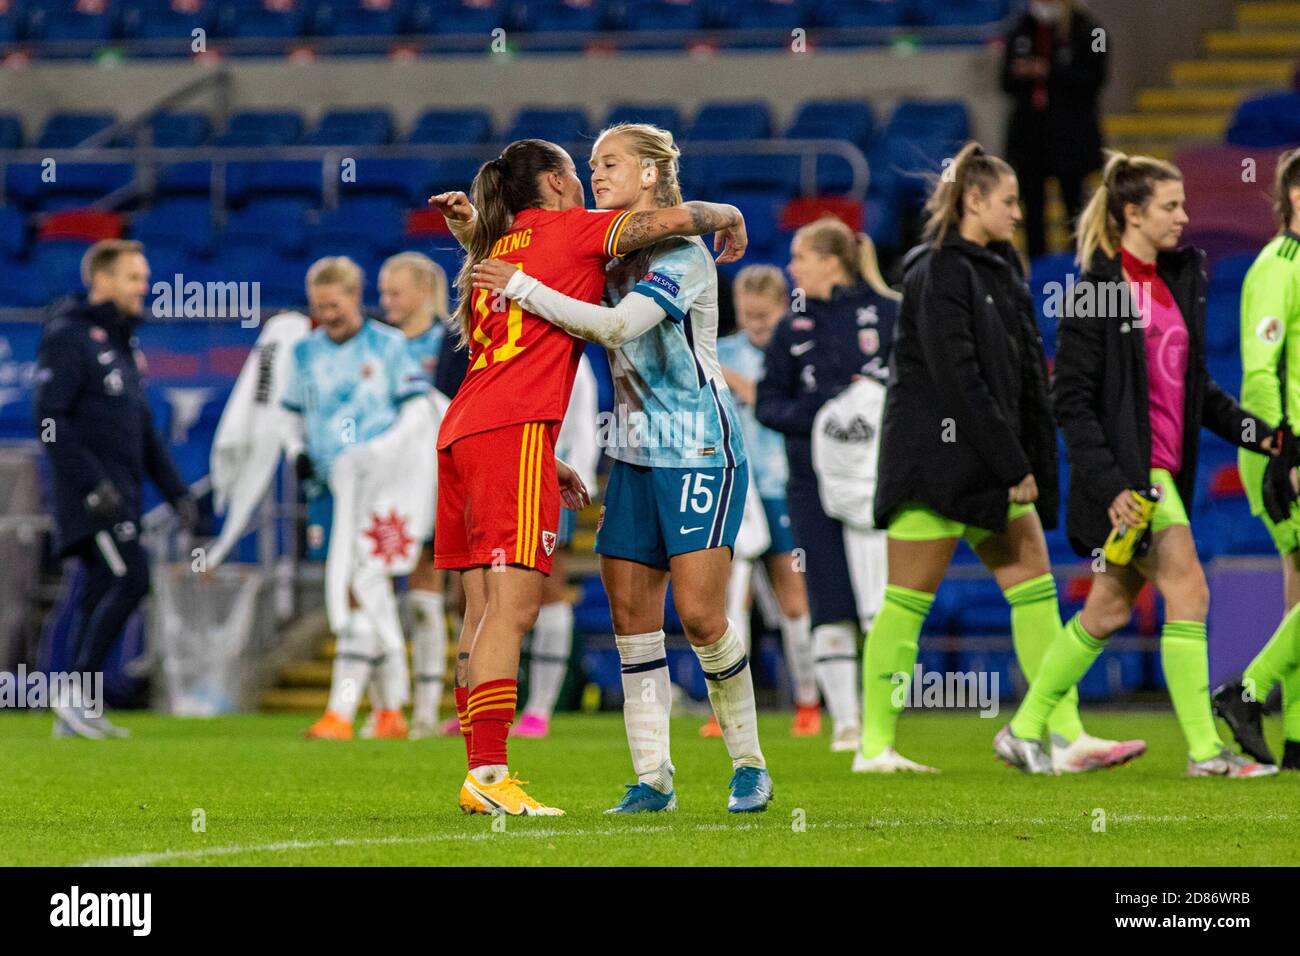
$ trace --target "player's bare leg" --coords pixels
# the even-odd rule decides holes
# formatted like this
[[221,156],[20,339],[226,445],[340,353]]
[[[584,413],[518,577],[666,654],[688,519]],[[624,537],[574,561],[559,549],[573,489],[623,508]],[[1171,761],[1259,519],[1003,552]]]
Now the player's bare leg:
[[725,596],[731,571],[731,548],[718,547],[671,556],[670,571],[674,586],[674,602],[688,640],[697,655],[706,678],[710,702],[717,717],[734,771],[730,786],[732,794],[727,807],[734,812],[765,810],[773,790],[758,738],[757,717],[751,671],[743,642],[725,614]]
[[507,755],[507,735],[514,718],[517,692],[516,677],[523,637],[536,621],[545,575],[535,569],[502,565],[466,573],[467,598],[472,584],[482,583],[485,601],[468,653],[466,710],[470,728],[470,770],[461,789],[460,806],[467,812],[505,813],[513,815],[564,815],[561,810],[541,804],[522,790],[523,781],[509,774]]
[[511,730],[512,737],[540,738],[549,735],[549,722],[560,693],[572,649],[573,629],[573,610],[569,598],[566,549],[558,547],[553,556],[551,573],[544,581],[540,607],[533,633],[530,655],[529,697],[519,721]]

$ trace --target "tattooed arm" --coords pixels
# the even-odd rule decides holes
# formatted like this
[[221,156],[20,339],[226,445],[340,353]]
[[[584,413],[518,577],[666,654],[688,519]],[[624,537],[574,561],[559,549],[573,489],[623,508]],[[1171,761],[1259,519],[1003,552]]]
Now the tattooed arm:
[[742,258],[747,246],[747,237],[743,216],[733,205],[696,201],[668,208],[635,212],[627,220],[620,232],[616,251],[619,256],[672,236],[695,236],[715,233],[714,250],[721,253],[717,261],[724,264],[737,261]]

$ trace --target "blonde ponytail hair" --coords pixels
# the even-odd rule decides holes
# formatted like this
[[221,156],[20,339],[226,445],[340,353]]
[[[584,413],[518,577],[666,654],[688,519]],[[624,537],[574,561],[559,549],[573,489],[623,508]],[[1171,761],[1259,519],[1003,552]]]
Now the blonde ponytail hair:
[[1165,161],[1146,156],[1132,156],[1108,150],[1100,184],[1081,213],[1076,228],[1076,260],[1080,267],[1087,269],[1098,249],[1110,258],[1117,254],[1125,227],[1125,207],[1130,204],[1143,208],[1153,196],[1156,182],[1181,182],[1183,178],[1177,167]]
[[949,230],[959,226],[964,212],[964,197],[969,188],[976,188],[982,196],[987,196],[1005,176],[1014,175],[1014,170],[1005,160],[986,152],[978,142],[968,141],[952,160],[951,164],[937,180],[924,207],[927,217],[923,233],[936,249],[942,244]]
[[812,252],[818,255],[835,257],[851,279],[867,282],[878,294],[896,300],[902,297],[886,283],[880,272],[873,242],[865,233],[856,233],[846,224],[834,216],[826,215],[797,229],[794,239],[807,243]]

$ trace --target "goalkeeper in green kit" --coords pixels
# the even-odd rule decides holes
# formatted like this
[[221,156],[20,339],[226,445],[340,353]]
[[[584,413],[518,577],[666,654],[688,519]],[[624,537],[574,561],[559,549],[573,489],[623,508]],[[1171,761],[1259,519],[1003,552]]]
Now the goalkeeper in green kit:
[[1276,684],[1282,684],[1285,746],[1281,769],[1300,770],[1300,519],[1295,470],[1300,457],[1300,345],[1300,149],[1292,149],[1279,158],[1274,187],[1275,212],[1282,231],[1260,253],[1245,277],[1241,302],[1242,403],[1268,421],[1280,423],[1281,455],[1273,457],[1245,450],[1239,451],[1239,469],[1252,511],[1265,523],[1282,558],[1286,614],[1271,638],[1238,679],[1224,684],[1213,693],[1215,711],[1228,723],[1243,751],[1263,763],[1275,763],[1262,731],[1262,705]]

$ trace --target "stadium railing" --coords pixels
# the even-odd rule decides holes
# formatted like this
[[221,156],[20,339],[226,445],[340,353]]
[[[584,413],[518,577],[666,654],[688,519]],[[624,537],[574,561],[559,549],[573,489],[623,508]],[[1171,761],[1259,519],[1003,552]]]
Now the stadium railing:
[[[135,179],[86,204],[88,208],[111,209],[136,198],[153,194],[160,176],[169,168],[186,163],[211,163],[210,194],[217,219],[221,221],[228,203],[231,167],[241,163],[312,162],[320,163],[320,186],[323,208],[334,209],[345,186],[343,173],[345,160],[359,161],[368,159],[432,161],[462,159],[486,161],[499,154],[502,143],[443,145],[405,144],[374,146],[276,146],[159,148],[143,145],[119,148],[83,147],[0,151],[0,203],[9,201],[11,166],[30,165],[38,173],[43,164],[68,165],[91,164],[128,165],[133,168]],[[714,140],[690,142],[691,157],[750,155],[799,157],[800,165],[799,193],[808,196],[816,194],[817,157],[834,156],[846,161],[853,173],[847,196],[859,201],[865,197],[869,180],[868,162],[860,149],[847,141],[830,139],[752,139],[727,141]],[[410,182],[410,199],[425,187],[468,188],[469,181],[456,185],[439,183],[431,179]],[[570,142],[559,144],[580,152],[591,144]],[[359,171],[349,181],[361,183]]]

